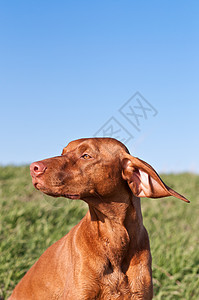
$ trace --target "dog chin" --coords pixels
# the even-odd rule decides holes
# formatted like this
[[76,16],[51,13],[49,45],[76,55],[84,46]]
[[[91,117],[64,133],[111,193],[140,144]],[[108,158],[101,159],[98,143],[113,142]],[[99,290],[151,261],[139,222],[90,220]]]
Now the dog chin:
[[76,199],[80,199],[80,195],[78,194],[65,194],[64,197],[75,200]]
[[44,193],[45,194],[50,195],[48,196],[59,197],[63,196],[55,192],[52,192],[52,191],[45,188],[41,183],[36,182],[34,183],[33,183],[35,188],[40,191]]

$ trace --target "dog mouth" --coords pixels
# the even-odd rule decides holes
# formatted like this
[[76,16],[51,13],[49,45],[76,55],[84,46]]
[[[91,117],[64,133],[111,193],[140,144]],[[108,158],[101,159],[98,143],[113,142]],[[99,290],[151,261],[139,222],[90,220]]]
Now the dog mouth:
[[53,193],[47,189],[39,182],[33,182],[34,187],[38,190],[48,195],[55,196],[56,196],[56,193]]
[[41,180],[37,179],[39,178],[32,177],[32,183],[37,190],[43,190],[44,188],[43,184],[42,184]]
[[60,196],[70,199],[80,199],[80,194],[76,193],[72,194],[74,193],[64,193],[56,191],[51,191],[53,190],[48,189],[40,182],[34,178],[32,178],[32,182],[35,188],[40,191],[50,196],[57,197],[62,197]]

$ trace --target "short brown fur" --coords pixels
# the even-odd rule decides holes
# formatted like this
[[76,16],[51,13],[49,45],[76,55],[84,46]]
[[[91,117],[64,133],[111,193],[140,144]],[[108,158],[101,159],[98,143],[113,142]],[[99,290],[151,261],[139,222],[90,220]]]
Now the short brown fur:
[[117,140],[109,138],[93,138],[73,141],[64,149],[61,156],[51,158],[31,164],[31,173],[34,186],[45,193],[56,197],[62,196],[74,199],[82,199],[88,204],[89,210],[83,219],[65,236],[47,249],[17,285],[9,300],[46,299],[65,299],[72,300],[101,299],[105,300],[112,299],[141,299],[148,300],[152,299],[153,295],[150,246],[147,232],[143,224],[139,197],[163,197],[172,195],[187,202],[188,200],[165,185],[151,166],[144,162],[130,155],[126,147]]

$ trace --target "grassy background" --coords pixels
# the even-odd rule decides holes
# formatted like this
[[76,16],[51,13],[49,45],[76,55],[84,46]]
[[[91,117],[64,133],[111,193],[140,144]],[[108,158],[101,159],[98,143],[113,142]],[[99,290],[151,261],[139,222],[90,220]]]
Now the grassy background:
[[[28,167],[0,167],[0,271],[0,295],[1,299],[7,299],[15,285],[45,250],[47,247],[67,233],[85,214],[87,207],[82,201],[72,201],[62,198],[55,199],[44,195],[34,189],[32,185]],[[199,245],[198,241],[199,223],[199,176],[191,174],[182,174],[174,175],[162,175],[163,179],[168,185],[184,195],[191,200],[191,205],[174,198],[158,199],[154,200],[150,199],[142,199],[142,206],[144,223],[149,233],[153,260],[153,278],[155,299],[175,299],[194,300],[199,299]]]

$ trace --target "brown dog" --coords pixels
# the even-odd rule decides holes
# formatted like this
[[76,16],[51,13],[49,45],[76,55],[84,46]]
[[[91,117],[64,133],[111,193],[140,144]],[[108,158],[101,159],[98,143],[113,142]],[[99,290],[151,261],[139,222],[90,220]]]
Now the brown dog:
[[9,299],[25,300],[32,299],[36,300],[59,299],[80,300],[107,299],[152,299],[153,294],[150,246],[147,232],[143,224],[139,197],[145,197],[156,198],[170,196],[174,196],[187,202],[188,200],[164,184],[153,168],[145,162],[130,155],[126,147],[117,140],[109,138],[93,138],[89,139],[82,139],[71,142],[63,151],[61,156],[48,159],[31,164],[30,168],[34,186],[42,192],[55,197],[62,196],[72,199],[81,199],[88,203],[89,209],[85,217],[65,236],[47,249],[17,285]]

